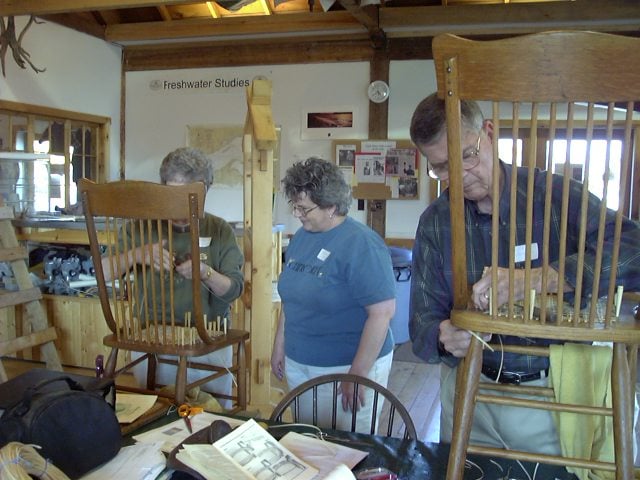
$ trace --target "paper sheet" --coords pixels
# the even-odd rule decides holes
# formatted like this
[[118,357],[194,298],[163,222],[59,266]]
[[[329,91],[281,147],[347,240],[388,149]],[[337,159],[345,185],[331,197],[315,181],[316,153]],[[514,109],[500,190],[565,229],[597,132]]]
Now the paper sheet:
[[130,394],[118,392],[116,396],[116,406],[115,410],[119,423],[132,423],[152,408],[157,399],[157,395]]
[[[134,441],[142,443],[151,443],[160,442],[162,452],[169,453],[174,448],[191,435],[187,428],[183,419],[180,419],[158,428],[133,436]],[[202,429],[210,426],[213,421],[218,420],[222,420],[228,423],[232,428],[245,423],[244,421],[224,416],[214,414],[206,412],[191,417],[191,422],[194,433]]]
[[160,450],[160,443],[146,443],[123,447],[120,451],[114,458],[105,464],[81,477],[81,480],[110,480],[115,479],[142,480],[153,480],[166,468],[166,461],[165,457]]

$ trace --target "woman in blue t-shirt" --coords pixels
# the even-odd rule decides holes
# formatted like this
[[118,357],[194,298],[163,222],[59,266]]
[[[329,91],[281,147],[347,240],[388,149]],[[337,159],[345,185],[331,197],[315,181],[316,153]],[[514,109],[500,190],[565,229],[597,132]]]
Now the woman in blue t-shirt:
[[[280,379],[286,378],[290,390],[311,378],[330,373],[348,373],[366,376],[386,387],[393,354],[393,341],[389,325],[395,311],[395,280],[389,251],[382,238],[367,226],[347,216],[352,200],[351,191],[340,170],[335,164],[313,157],[289,167],[283,180],[284,191],[294,214],[303,224],[291,239],[285,254],[285,264],[278,283],[282,307],[271,360],[272,372]],[[359,409],[364,420],[372,407],[371,393],[359,388]],[[350,412],[352,408],[353,384],[341,385],[343,410]],[[330,386],[326,402],[331,400]],[[349,412],[344,420],[351,422]]]

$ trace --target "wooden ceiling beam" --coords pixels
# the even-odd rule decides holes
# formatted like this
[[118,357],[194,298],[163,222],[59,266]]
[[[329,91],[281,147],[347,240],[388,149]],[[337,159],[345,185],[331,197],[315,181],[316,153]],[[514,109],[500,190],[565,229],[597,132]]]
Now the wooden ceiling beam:
[[151,45],[139,45],[125,46],[123,50],[123,71],[165,70],[169,69],[240,66],[253,65],[319,63],[357,61],[368,61],[373,58],[374,50],[367,33],[358,34],[328,39],[319,37],[302,37],[281,39],[209,42],[171,43]]
[[[338,37],[328,39],[323,37],[297,37],[297,38],[243,41],[172,43],[149,45],[126,46],[123,50],[123,71],[168,70],[187,68],[230,67],[252,65],[319,63],[352,61],[371,61],[380,51],[374,48],[367,34],[363,34]],[[432,59],[431,38],[422,37],[413,39],[403,38],[390,40],[386,54],[390,60],[425,59]]]
[[175,20],[171,22],[152,22],[112,25],[107,28],[105,35],[107,40],[115,42],[176,39],[180,38],[219,37],[234,35],[285,34],[290,37],[305,32],[320,31],[340,33],[345,31],[360,32],[365,30],[348,12],[341,11],[318,14],[307,13],[295,14],[261,16],[258,22],[255,17],[248,16],[238,17],[227,17],[219,19],[195,19]]
[[577,29],[618,32],[640,33],[640,2],[636,0],[610,0],[604,9],[601,0],[578,0],[569,2],[516,3],[504,4],[409,7],[405,8],[380,8],[380,26],[389,37],[399,37],[434,36],[441,33],[452,33],[460,35],[506,35],[538,32],[544,30]]

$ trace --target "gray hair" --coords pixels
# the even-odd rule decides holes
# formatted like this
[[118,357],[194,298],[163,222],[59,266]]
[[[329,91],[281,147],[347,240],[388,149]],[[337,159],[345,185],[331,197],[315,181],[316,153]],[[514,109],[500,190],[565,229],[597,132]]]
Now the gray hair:
[[[423,145],[429,145],[437,141],[446,130],[446,116],[445,101],[437,97],[437,93],[433,93],[421,101],[416,108],[411,119],[410,130],[410,137],[414,144],[418,146]],[[484,119],[483,115],[478,105],[475,101],[461,100],[461,115],[463,127],[470,131],[479,131],[482,127]]]
[[338,166],[331,162],[315,157],[310,157],[306,161],[294,163],[287,171],[282,181],[286,197],[290,202],[298,199],[302,193],[306,193],[311,200],[321,208],[336,207],[335,214],[344,216],[348,213],[352,200],[351,190]]
[[187,147],[183,147],[175,150],[166,155],[162,162],[160,169],[160,175],[161,183],[174,182],[188,183],[199,182],[204,182],[207,191],[213,182],[213,167],[209,159],[201,150]]

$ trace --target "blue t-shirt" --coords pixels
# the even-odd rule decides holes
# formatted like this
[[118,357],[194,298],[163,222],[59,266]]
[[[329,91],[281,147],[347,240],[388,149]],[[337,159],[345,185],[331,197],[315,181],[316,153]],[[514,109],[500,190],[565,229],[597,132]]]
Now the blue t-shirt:
[[[285,264],[278,283],[278,290],[283,303],[285,316],[285,355],[295,361],[306,365],[327,366],[350,365],[355,357],[367,316],[365,307],[396,297],[396,288],[391,259],[388,248],[378,234],[362,223],[347,217],[343,223],[326,232],[309,232],[300,227],[290,242],[285,253]],[[393,340],[389,329],[379,356],[387,355],[393,348]]]

